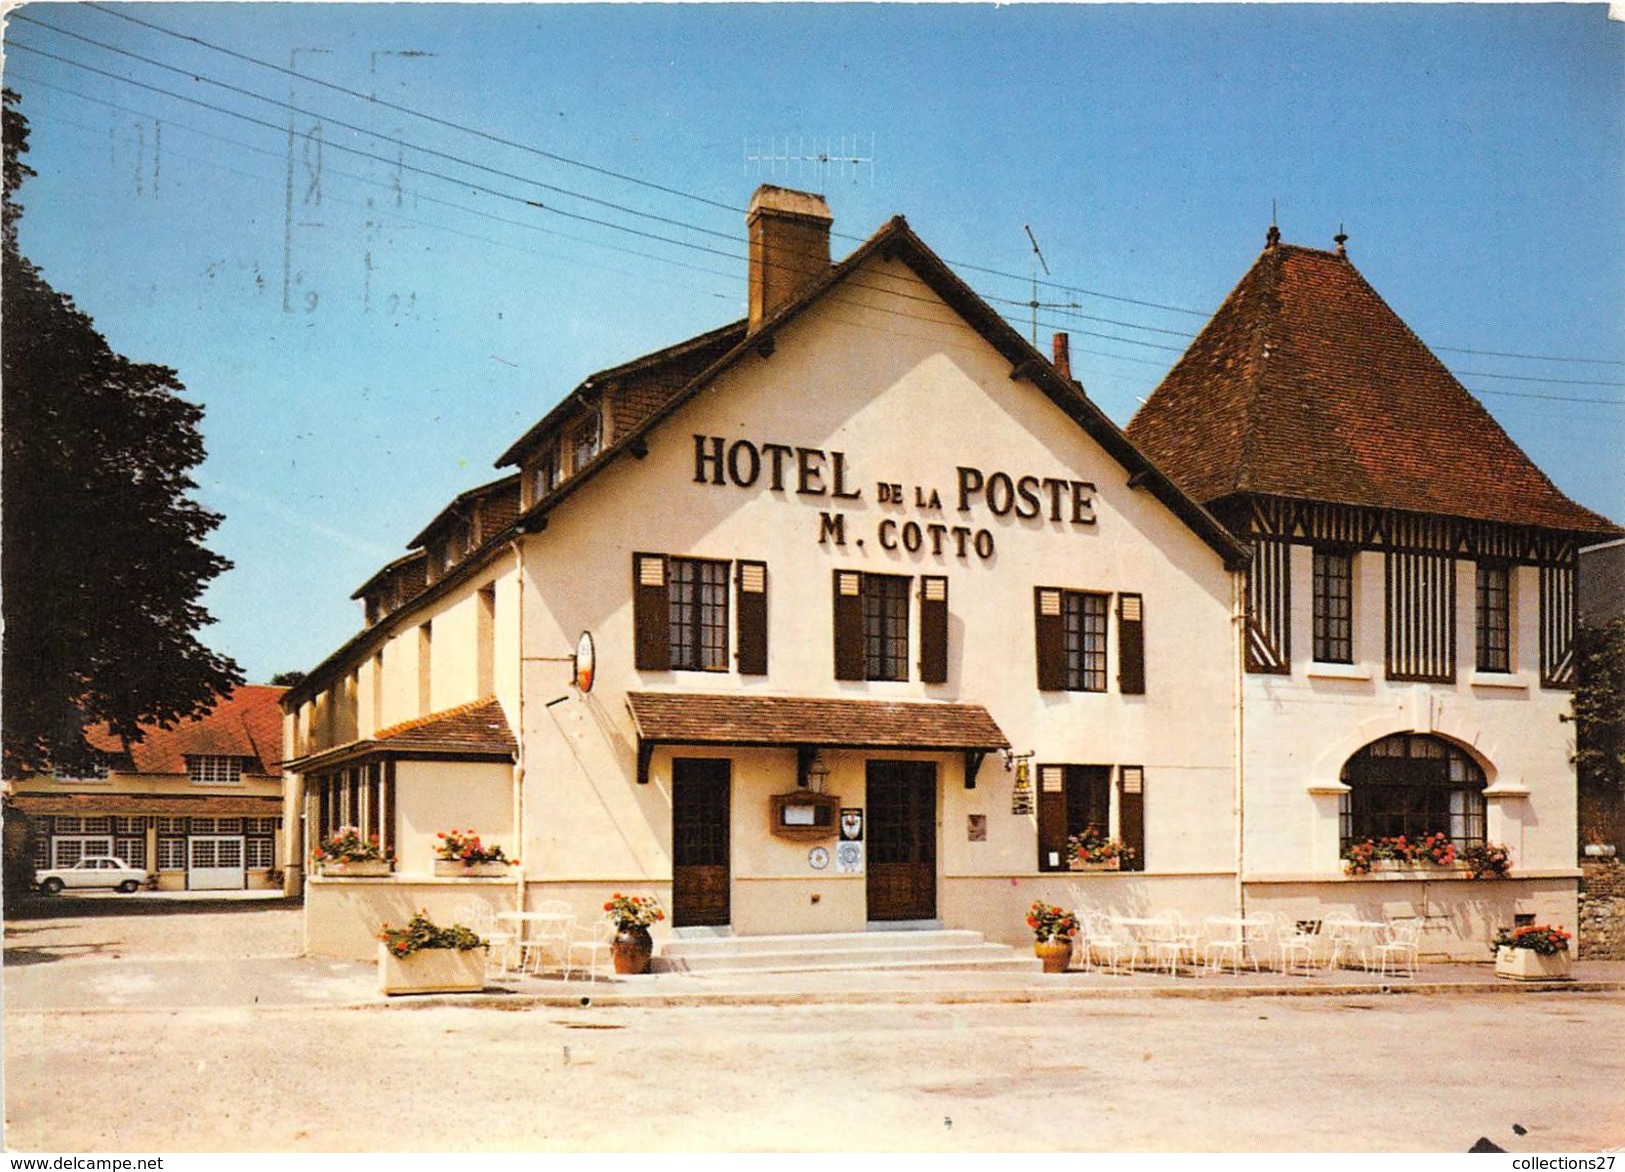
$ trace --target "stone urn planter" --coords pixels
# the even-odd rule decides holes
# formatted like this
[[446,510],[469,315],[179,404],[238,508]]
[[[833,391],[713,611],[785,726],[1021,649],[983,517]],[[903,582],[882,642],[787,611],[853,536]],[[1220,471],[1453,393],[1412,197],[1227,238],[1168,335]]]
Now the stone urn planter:
[[483,989],[486,964],[486,947],[463,950],[452,948],[421,948],[404,957],[395,955],[384,943],[379,942],[379,990],[386,995],[461,992],[478,992]]
[[648,927],[635,926],[618,930],[611,943],[611,952],[615,973],[623,975],[639,975],[648,973],[653,955],[653,943]]
[[1517,948],[1502,946],[1497,949],[1495,961],[1495,973],[1497,977],[1511,980],[1526,981],[1571,980],[1570,951],[1563,950],[1548,954],[1542,954],[1528,948]]
[[1071,961],[1073,948],[1072,939],[1065,937],[1052,937],[1045,940],[1034,941],[1034,953],[1041,960],[1044,973],[1066,973]]
[[458,860],[448,860],[436,859],[434,863],[434,875],[438,878],[502,878],[508,874],[508,864],[493,862],[466,864]]
[[319,864],[319,873],[325,877],[387,877],[391,872],[392,865],[390,861],[382,859],[334,861],[325,861]]

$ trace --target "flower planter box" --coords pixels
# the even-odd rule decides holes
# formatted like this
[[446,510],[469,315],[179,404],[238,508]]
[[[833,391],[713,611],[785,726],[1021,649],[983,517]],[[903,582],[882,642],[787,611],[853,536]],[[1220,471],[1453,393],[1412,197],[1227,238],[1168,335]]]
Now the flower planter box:
[[1114,859],[1109,861],[1095,862],[1088,862],[1080,860],[1069,861],[1068,867],[1069,871],[1086,872],[1095,872],[1106,871],[1115,872],[1120,870],[1120,860]]
[[486,958],[486,948],[463,950],[452,948],[421,949],[404,957],[394,955],[386,945],[379,942],[379,990],[386,995],[456,992],[478,992],[483,989]]
[[1513,948],[1504,946],[1497,949],[1495,964],[1495,972],[1498,977],[1513,980],[1531,981],[1542,980],[1570,980],[1570,952],[1565,950],[1550,954],[1542,954],[1528,948]]
[[319,873],[326,877],[387,877],[391,872],[392,864],[386,860],[376,860],[344,861],[327,861],[319,864]]
[[441,878],[502,878],[508,874],[508,864],[492,862],[467,864],[454,860],[438,860],[434,861],[434,876]]

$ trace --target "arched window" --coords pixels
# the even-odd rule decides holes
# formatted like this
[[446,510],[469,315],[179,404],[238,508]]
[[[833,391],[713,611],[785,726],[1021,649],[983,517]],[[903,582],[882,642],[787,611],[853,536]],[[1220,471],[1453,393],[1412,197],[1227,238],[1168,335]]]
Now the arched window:
[[1403,733],[1385,737],[1364,747],[1345,762],[1340,779],[1351,788],[1341,799],[1340,818],[1341,847],[1347,848],[1351,842],[1403,835],[1412,839],[1443,830],[1458,847],[1485,842],[1483,791],[1487,782],[1480,766],[1462,750],[1435,736]]

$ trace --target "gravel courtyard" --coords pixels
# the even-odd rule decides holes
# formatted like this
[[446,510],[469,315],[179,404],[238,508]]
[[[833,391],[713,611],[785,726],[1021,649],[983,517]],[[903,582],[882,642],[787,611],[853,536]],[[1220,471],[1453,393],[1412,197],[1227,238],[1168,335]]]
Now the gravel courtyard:
[[[499,1009],[398,1004],[372,1008],[37,1011],[7,995],[5,1026],[6,1144],[13,1151],[659,1150],[952,1151],[960,1150],[1465,1151],[1482,1136],[1513,1152],[1592,1150],[1625,1145],[1625,995],[1322,996],[1204,1000],[1135,998],[1030,1004],[669,1008]],[[132,956],[259,957],[297,937],[297,910],[275,905],[142,915],[63,915],[67,901],[48,918],[7,922],[7,966],[48,962],[59,982],[83,980]],[[112,1066],[140,1071],[133,1085],[110,1095],[81,1094]]]

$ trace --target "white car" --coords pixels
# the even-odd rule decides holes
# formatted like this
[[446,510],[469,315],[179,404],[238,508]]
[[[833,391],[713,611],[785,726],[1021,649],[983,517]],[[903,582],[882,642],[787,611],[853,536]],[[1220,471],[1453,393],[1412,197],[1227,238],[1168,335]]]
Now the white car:
[[131,866],[120,858],[106,856],[89,856],[70,867],[37,871],[36,882],[43,894],[54,895],[68,888],[81,889],[109,887],[123,893],[134,893],[145,883],[147,876],[145,871]]

